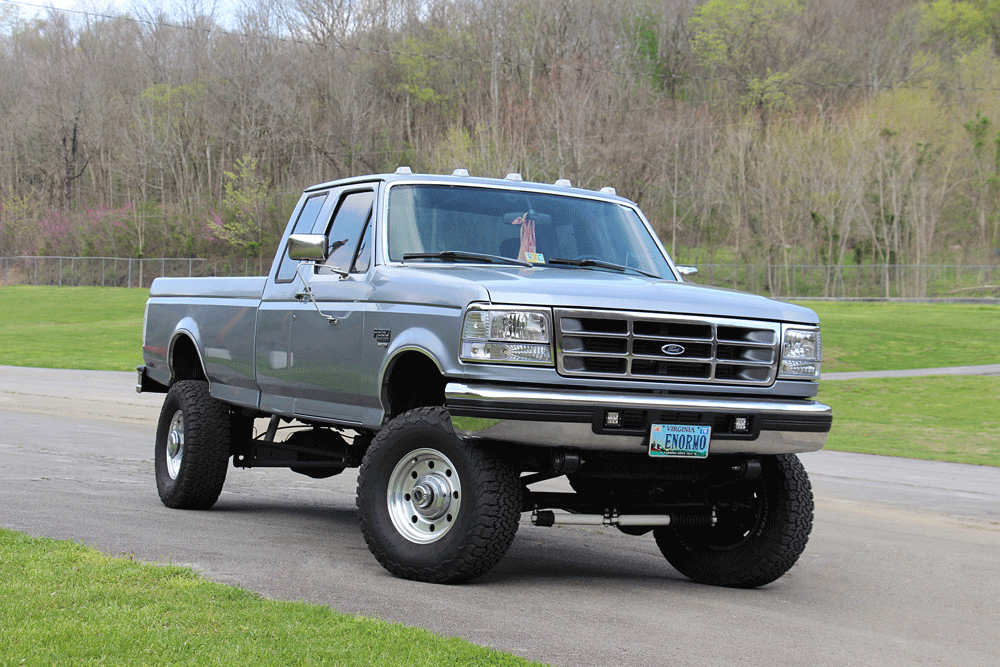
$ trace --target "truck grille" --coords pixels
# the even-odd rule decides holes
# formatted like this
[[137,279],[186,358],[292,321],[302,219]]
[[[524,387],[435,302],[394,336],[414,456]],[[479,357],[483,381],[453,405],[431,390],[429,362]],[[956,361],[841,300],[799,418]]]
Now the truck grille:
[[556,309],[559,373],[569,376],[611,377],[657,381],[677,380],[718,384],[769,385],[775,380],[780,350],[780,325],[775,323],[706,317],[677,316],[642,313]]

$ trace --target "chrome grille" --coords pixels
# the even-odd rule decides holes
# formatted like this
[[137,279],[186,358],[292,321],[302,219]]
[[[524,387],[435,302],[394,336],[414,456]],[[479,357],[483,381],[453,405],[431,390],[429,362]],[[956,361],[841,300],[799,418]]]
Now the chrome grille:
[[558,372],[568,376],[613,377],[654,381],[675,380],[721,384],[768,385],[775,380],[780,352],[780,325],[775,323],[717,318],[662,315],[642,313],[556,309],[558,345]]

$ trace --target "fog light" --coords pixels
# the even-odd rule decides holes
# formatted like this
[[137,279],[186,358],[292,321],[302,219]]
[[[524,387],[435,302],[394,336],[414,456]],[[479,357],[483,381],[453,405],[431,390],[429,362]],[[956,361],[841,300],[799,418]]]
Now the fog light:
[[621,423],[621,413],[617,411],[607,411],[605,418],[605,427],[612,428],[616,428],[620,427]]
[[739,432],[747,432],[749,429],[749,421],[748,417],[735,417],[734,422],[734,431]]

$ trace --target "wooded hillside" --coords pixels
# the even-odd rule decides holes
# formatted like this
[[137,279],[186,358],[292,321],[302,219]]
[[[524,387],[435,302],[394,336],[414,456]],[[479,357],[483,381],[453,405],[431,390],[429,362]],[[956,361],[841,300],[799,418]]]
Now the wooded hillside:
[[516,170],[529,180],[571,179],[576,187],[610,186],[639,202],[679,261],[734,261],[753,264],[1000,264],[1000,0],[620,0],[248,0],[224,23],[198,0],[169,15],[152,3],[127,15],[49,10],[41,19],[21,20],[28,8],[3,0],[0,11],[0,255],[47,254],[123,256],[269,256],[300,189],[317,182],[408,165],[416,171],[447,172],[462,166],[475,175],[500,176]]

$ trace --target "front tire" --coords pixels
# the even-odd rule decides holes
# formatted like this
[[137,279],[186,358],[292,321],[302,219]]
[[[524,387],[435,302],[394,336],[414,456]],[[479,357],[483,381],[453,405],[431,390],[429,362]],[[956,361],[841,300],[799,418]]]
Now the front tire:
[[179,381],[171,387],[165,399],[159,418],[155,446],[155,474],[158,492],[164,506],[177,509],[209,509],[215,504],[223,487],[227,471],[233,422],[229,407],[211,396],[206,381]]
[[510,466],[489,452],[461,440],[453,430],[449,414],[443,408],[429,407],[414,409],[392,420],[379,432],[366,453],[359,472],[357,496],[362,532],[371,552],[383,567],[397,577],[433,583],[460,583],[482,575],[498,563],[512,543],[520,519],[521,500],[518,476]]
[[805,548],[813,521],[813,495],[806,471],[795,455],[761,457],[761,477],[747,482],[717,487],[706,492],[705,501],[713,507],[717,516],[717,524],[711,527],[685,528],[664,527],[653,530],[657,545],[669,563],[686,576],[700,583],[740,588],[755,588],[771,583],[786,573],[795,563]]

